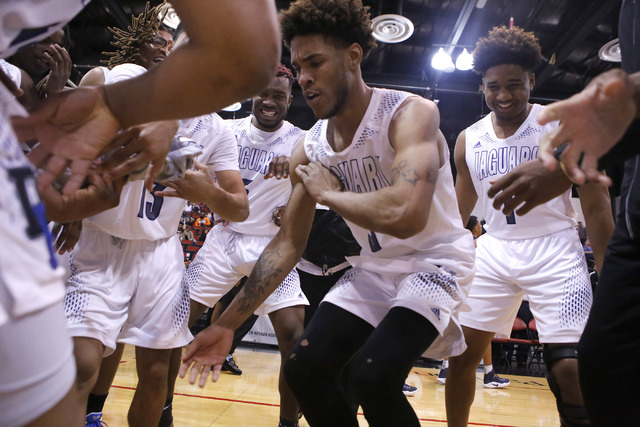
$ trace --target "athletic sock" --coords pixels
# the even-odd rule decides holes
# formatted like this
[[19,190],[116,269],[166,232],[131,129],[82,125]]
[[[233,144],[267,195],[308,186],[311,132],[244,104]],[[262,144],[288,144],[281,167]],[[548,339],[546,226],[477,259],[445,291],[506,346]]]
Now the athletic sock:
[[442,362],[441,370],[442,369],[447,369],[449,365],[449,363],[448,359],[444,359]]
[[90,393],[87,402],[86,414],[94,412],[103,412],[103,408],[108,394],[100,395]]
[[484,368],[484,373],[487,374],[491,372],[492,370],[493,372],[493,365],[491,364],[487,365],[485,365]]

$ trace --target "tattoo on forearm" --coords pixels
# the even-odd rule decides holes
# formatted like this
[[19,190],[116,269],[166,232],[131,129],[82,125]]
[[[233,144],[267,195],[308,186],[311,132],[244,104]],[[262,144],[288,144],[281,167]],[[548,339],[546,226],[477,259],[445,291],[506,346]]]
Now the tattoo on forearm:
[[261,301],[265,299],[271,291],[269,288],[272,281],[283,272],[276,266],[283,256],[276,250],[274,251],[264,252],[260,257],[255,266],[250,278],[245,285],[243,291],[244,295],[240,296],[238,301],[242,312],[254,311],[254,306],[257,301]]
[[392,169],[392,184],[396,182],[399,178],[409,183],[414,186],[416,185],[420,178],[416,170],[408,167],[408,161],[401,161],[397,166]]

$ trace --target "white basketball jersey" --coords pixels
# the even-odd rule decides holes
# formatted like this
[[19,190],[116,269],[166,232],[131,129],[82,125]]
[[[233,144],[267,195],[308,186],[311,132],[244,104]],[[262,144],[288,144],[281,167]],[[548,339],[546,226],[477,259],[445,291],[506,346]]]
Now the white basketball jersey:
[[525,216],[511,215],[507,217],[500,211],[493,208],[492,200],[488,198],[487,193],[492,183],[509,172],[521,163],[538,157],[539,143],[541,137],[558,126],[556,122],[541,126],[536,119],[542,106],[538,104],[534,104],[526,120],[513,135],[505,139],[501,139],[496,136],[491,119],[493,112],[466,129],[466,161],[478,199],[481,214],[486,221],[485,229],[495,237],[503,239],[525,239],[546,235],[575,226],[575,213],[570,203],[570,190],[546,203],[535,208]]
[[19,49],[47,37],[61,28],[77,14],[88,4],[90,0],[2,0],[0,12],[0,57],[6,58],[14,53]]
[[237,140],[239,166],[241,175],[246,188],[249,201],[250,213],[248,219],[241,223],[231,222],[228,226],[234,231],[245,234],[262,236],[275,235],[278,230],[272,219],[272,213],[275,207],[287,205],[291,190],[291,184],[289,179],[263,179],[268,170],[269,164],[273,158],[280,155],[291,156],[292,150],[305,132],[286,121],[276,132],[266,132],[262,131],[251,124],[252,115],[242,119],[228,120]]
[[32,165],[25,157],[9,122],[8,116],[20,113],[21,107],[13,95],[0,83],[0,241],[3,245],[0,249],[0,299],[0,325],[4,324],[10,317],[19,317],[60,302],[64,295],[64,287],[61,279],[65,270],[57,266],[52,250],[52,240],[46,224],[44,207],[40,200],[36,186],[36,180]]
[[[185,200],[179,198],[155,196],[145,189],[143,180],[138,180],[126,184],[122,191],[119,205],[85,220],[85,226],[94,226],[111,235],[128,240],[138,239],[155,240],[175,236],[180,218],[186,204]],[[192,119],[181,120],[178,134],[194,140],[200,147],[203,153],[196,159],[208,166],[214,180],[215,171],[238,170],[236,142],[233,133],[217,114],[210,114]],[[135,77],[137,71],[147,71],[142,67],[131,64],[125,64],[113,68],[108,75],[108,82],[120,81],[122,76]],[[152,191],[159,191],[165,189],[163,185],[155,183]]]
[[[361,256],[348,258],[352,264],[369,270],[404,273],[426,271],[432,271],[434,266],[446,265],[449,269],[458,268],[460,274],[466,276],[473,269],[474,247],[471,234],[463,228],[455,195],[447,147],[440,147],[447,154],[443,165],[440,169],[426,227],[418,234],[407,239],[402,239],[365,229],[345,219],[358,243],[362,246]],[[358,193],[372,192],[391,185],[392,169],[395,153],[388,138],[388,129],[394,113],[407,97],[416,95],[404,92],[375,88],[369,105],[351,144],[341,152],[335,152],[328,143],[326,135],[328,120],[320,120],[309,131],[304,142],[305,152],[311,162],[319,161],[339,177],[347,191]]]

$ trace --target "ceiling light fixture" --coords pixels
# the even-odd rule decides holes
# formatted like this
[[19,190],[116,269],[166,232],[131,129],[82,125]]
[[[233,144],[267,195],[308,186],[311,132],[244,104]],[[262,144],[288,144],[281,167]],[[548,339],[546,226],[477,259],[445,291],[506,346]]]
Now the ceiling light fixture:
[[242,108],[242,104],[240,102],[236,102],[222,109],[224,111],[230,112],[234,112],[239,110]]
[[468,52],[466,48],[464,48],[462,53],[458,56],[455,63],[455,67],[459,70],[464,71],[471,70],[473,67],[473,56]]
[[601,47],[598,54],[599,58],[605,61],[614,62],[621,62],[621,54],[619,42],[619,38],[615,38]]
[[395,14],[383,14],[372,19],[373,37],[377,40],[386,43],[399,43],[408,39],[414,33],[414,27],[412,22],[407,18],[401,15]]
[[453,72],[455,70],[455,66],[449,54],[445,52],[441,46],[437,53],[433,57],[431,62],[431,66],[436,70],[443,71],[449,73]]

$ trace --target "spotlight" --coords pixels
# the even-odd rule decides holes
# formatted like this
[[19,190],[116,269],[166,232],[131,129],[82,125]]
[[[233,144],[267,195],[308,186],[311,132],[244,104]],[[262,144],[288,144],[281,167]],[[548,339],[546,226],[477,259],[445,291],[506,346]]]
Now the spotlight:
[[443,71],[449,73],[454,72],[455,68],[454,64],[450,56],[446,53],[442,47],[440,47],[437,53],[433,57],[431,62],[431,66],[436,70]]

